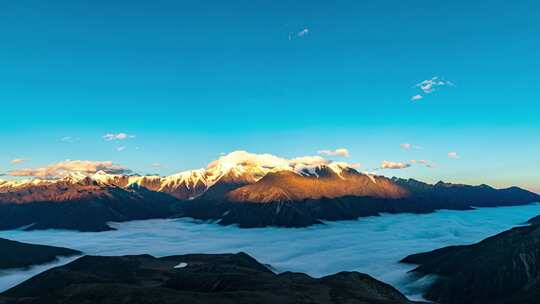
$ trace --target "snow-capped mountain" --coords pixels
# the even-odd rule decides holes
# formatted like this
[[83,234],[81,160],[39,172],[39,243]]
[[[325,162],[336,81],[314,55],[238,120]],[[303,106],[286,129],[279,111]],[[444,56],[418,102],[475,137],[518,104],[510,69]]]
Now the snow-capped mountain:
[[432,212],[439,209],[467,210],[473,204],[484,207],[523,204],[540,201],[540,196],[519,188],[495,189],[484,185],[478,186],[457,185],[442,183],[432,185],[413,180],[391,179],[371,173],[360,173],[351,164],[330,161],[318,156],[287,159],[265,154],[254,154],[243,151],[237,151],[220,157],[205,168],[183,172],[165,177],[116,174],[104,171],[89,172],[71,171],[54,180],[40,179],[9,181],[0,180],[0,229],[11,229],[27,226],[31,229],[74,229],[84,231],[99,231],[111,229],[107,222],[170,217],[189,217],[204,220],[214,220],[223,225],[237,224],[241,227],[261,227],[270,226],[303,227],[319,223],[323,220],[341,220],[376,215],[382,212],[392,213],[407,212]]
[[[328,191],[328,182],[332,176],[336,180],[332,187],[339,187],[342,182],[344,186],[353,176],[357,180],[360,175],[364,181],[376,184],[376,179],[372,176],[361,174],[352,168],[353,166],[343,162],[333,162],[318,156],[304,157],[289,159],[282,158],[267,154],[255,154],[244,151],[236,151],[222,156],[212,162],[205,168],[187,171],[165,177],[115,174],[99,171],[95,173],[70,172],[60,179],[53,180],[39,179],[33,179],[14,181],[0,181],[0,193],[20,191],[37,186],[57,184],[62,185],[76,185],[129,188],[142,187],[152,191],[163,192],[183,200],[191,200],[202,196],[210,199],[225,198],[241,201],[251,198],[259,197],[258,201],[270,201],[274,199],[281,201],[287,198],[316,198],[334,193],[331,197],[342,193],[353,195],[359,191],[346,192],[348,190]],[[228,193],[245,186],[256,184],[269,174],[275,174],[280,172],[285,172],[299,180],[311,181],[306,183],[301,195],[291,195],[289,190],[285,191],[290,194],[277,197],[273,195],[262,198],[266,192],[259,192],[256,196],[244,194],[251,189],[269,186],[267,179],[259,186],[238,191],[243,195],[234,194],[227,197]],[[288,188],[287,183],[272,186]],[[318,187],[324,184],[326,190],[322,191]],[[324,180],[323,184],[313,182],[317,180]],[[308,194],[313,191],[313,195]]]

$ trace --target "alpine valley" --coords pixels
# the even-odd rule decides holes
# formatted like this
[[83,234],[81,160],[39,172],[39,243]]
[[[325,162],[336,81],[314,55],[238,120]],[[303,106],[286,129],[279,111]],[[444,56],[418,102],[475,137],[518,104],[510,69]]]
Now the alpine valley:
[[411,179],[389,178],[371,173],[356,171],[355,165],[333,161],[317,156],[286,159],[267,154],[254,154],[243,151],[234,151],[210,163],[206,168],[183,172],[168,176],[146,176],[100,171],[96,172],[70,171],[60,178],[45,177],[25,180],[0,180],[0,230],[22,228],[26,230],[53,229],[68,229],[82,231],[104,231],[113,229],[107,223],[147,219],[189,217],[202,220],[211,220],[223,225],[236,224],[243,228],[272,226],[291,227],[304,227],[329,221],[348,220],[385,213],[428,213],[439,209],[468,210],[477,207],[488,207],[522,205],[540,201],[540,195],[515,187],[496,189],[486,185],[473,186],[440,182],[435,184],[429,184]]

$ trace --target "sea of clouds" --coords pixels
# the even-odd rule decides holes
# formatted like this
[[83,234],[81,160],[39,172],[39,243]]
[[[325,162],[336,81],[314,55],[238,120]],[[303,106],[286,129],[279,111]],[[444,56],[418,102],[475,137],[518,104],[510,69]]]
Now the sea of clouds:
[[[430,282],[429,278],[418,280],[408,273],[414,266],[401,264],[397,261],[410,254],[427,251],[450,245],[469,244],[523,223],[530,218],[540,214],[540,204],[524,206],[495,208],[482,208],[470,211],[441,211],[424,215],[403,214],[364,218],[353,221],[329,222],[324,225],[296,229],[280,228],[241,229],[234,226],[223,227],[216,224],[185,219],[136,221],[112,224],[118,231],[87,233],[54,230],[26,232],[20,230],[0,231],[0,237],[26,242],[66,247],[80,250],[87,254],[98,255],[151,254],[155,256],[164,256],[191,253],[233,253],[241,251],[248,253],[263,263],[271,265],[275,271],[299,271],[318,277],[342,271],[360,271],[371,275],[394,286],[413,299],[419,299],[422,289]],[[17,284],[46,269],[67,263],[75,258],[67,258],[53,263],[24,270],[11,270],[0,273],[0,290],[4,290]]]

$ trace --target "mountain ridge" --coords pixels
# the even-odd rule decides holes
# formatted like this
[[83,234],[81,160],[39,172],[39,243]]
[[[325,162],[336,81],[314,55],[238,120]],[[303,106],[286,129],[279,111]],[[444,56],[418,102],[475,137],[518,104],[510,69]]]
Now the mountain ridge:
[[106,223],[155,218],[188,217],[203,220],[211,220],[223,225],[236,224],[243,228],[272,226],[303,227],[321,223],[326,220],[349,220],[386,213],[422,213],[433,212],[440,209],[469,210],[475,207],[509,206],[540,202],[540,195],[515,187],[496,189],[485,185],[473,186],[440,182],[433,185],[412,179],[389,178],[368,173],[361,173],[348,164],[330,161],[317,157],[287,160],[268,155],[258,155],[245,152],[233,152],[209,164],[207,168],[188,171],[166,177],[111,174],[101,171],[93,173],[71,172],[56,180],[39,180],[0,182],[0,229],[12,229],[25,226],[29,229],[74,229],[84,231],[101,231],[113,229]]

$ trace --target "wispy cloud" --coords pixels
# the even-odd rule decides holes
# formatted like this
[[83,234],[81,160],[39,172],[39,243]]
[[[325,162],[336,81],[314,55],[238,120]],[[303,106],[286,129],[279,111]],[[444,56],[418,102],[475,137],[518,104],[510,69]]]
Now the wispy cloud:
[[428,168],[435,168],[436,166],[436,164],[430,161],[426,160],[414,160],[414,159],[409,162],[412,164],[419,165],[423,165],[427,167]]
[[79,141],[80,139],[81,138],[70,136],[65,136],[60,139],[61,142],[68,143],[74,143]]
[[115,149],[119,152],[120,152],[124,151],[126,148],[126,146],[120,146]]
[[122,140],[134,138],[136,137],[135,135],[131,135],[124,133],[108,133],[103,136],[103,139],[107,141]]
[[300,38],[304,37],[310,33],[310,29],[306,27],[300,31],[296,32],[289,32],[288,40],[292,40],[296,38]]
[[460,158],[459,154],[456,152],[449,152],[448,155],[448,157],[456,159]]
[[304,28],[304,29],[297,33],[298,38],[299,37],[302,37],[308,34],[309,33],[309,29],[308,28]]
[[415,87],[422,91],[421,92],[421,93],[413,95],[411,98],[412,101],[417,101],[422,99],[426,96],[424,95],[430,94],[438,90],[439,88],[449,86],[456,86],[450,81],[449,81],[437,76],[435,76],[430,79],[427,79],[415,85]]
[[154,162],[156,163],[152,163],[151,166],[151,167],[156,168],[160,168],[164,166],[160,163],[158,162]]
[[333,156],[349,157],[349,153],[348,149],[344,148],[337,148],[339,149],[331,150],[320,150],[319,149],[318,154],[322,155]]
[[30,159],[22,158],[17,158],[12,160],[9,162],[13,165],[18,165],[26,162]]
[[422,148],[421,146],[416,145],[409,143],[402,143],[401,145],[400,143],[400,148],[406,150],[414,149],[418,150]]
[[430,79],[425,80],[415,85],[418,87],[426,94],[429,94],[435,91],[440,87],[447,86],[455,86],[452,82],[445,80],[437,76],[435,76]]
[[45,167],[20,169],[8,172],[9,176],[28,177],[33,177],[51,179],[60,178],[65,176],[71,172],[92,173],[102,171],[113,174],[124,174],[131,173],[132,171],[124,167],[115,164],[111,161],[96,161],[74,160],[67,160],[62,162],[56,163]]
[[407,168],[411,166],[409,163],[401,162],[397,162],[384,160],[381,163],[380,169],[403,169]]

